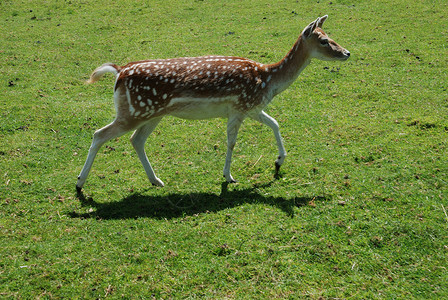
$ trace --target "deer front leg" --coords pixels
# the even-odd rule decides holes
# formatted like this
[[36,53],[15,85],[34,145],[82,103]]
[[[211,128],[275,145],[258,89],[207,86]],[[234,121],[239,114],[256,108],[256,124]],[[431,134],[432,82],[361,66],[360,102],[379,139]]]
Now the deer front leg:
[[231,176],[230,171],[231,162],[233,150],[236,142],[238,131],[244,119],[243,115],[233,115],[229,117],[227,125],[227,150],[225,163],[224,170],[224,176],[227,182],[232,183],[236,183],[236,180]]
[[275,162],[275,173],[274,177],[277,177],[279,174],[279,170],[284,161],[286,157],[286,151],[284,147],[282,138],[279,130],[279,126],[277,121],[263,111],[262,111],[258,114],[249,116],[251,117],[251,118],[260,122],[265,125],[269,126],[273,131],[274,135],[276,139],[278,150],[279,152],[277,160]]

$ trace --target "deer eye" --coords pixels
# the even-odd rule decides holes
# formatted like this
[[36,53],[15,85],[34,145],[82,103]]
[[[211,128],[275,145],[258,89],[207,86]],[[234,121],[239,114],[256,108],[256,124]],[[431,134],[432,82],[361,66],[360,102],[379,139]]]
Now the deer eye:
[[322,39],[321,41],[320,39],[320,44],[324,46],[328,45],[329,43],[328,39]]

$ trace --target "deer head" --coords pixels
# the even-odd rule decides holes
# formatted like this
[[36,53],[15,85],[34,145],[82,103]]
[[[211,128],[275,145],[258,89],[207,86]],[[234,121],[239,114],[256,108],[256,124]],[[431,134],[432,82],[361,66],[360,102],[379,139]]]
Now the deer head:
[[322,30],[322,26],[325,21],[328,17],[326,14],[325,16],[318,18],[313,22],[311,23],[303,30],[302,35],[303,40],[310,52],[310,58],[316,58],[322,60],[328,61],[339,60],[343,61],[348,59],[350,56],[350,52],[338,44],[333,40]]

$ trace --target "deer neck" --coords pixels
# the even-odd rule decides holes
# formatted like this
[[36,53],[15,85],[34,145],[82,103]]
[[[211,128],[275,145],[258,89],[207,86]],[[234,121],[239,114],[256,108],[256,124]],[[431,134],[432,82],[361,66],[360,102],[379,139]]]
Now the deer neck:
[[292,48],[282,60],[276,63],[269,65],[269,69],[272,77],[272,87],[273,95],[276,95],[280,93],[290,86],[311,61],[311,58],[304,42],[301,35],[298,39]]

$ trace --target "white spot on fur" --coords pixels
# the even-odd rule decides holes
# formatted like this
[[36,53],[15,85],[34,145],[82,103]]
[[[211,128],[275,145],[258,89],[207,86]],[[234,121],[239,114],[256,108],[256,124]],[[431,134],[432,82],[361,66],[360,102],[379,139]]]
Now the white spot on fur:
[[135,108],[132,106],[131,101],[131,97],[130,92],[128,88],[126,88],[126,96],[128,101],[130,114],[133,115],[135,114]]

